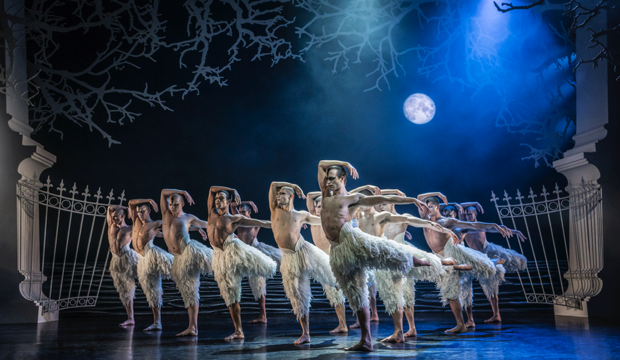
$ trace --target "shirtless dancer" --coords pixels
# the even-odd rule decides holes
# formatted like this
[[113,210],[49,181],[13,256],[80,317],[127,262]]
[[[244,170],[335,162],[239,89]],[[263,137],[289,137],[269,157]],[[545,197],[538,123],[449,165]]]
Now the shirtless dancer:
[[229,309],[236,331],[224,340],[243,339],[244,337],[241,320],[241,309],[239,303],[241,299],[241,282],[244,277],[256,277],[271,278],[276,270],[276,263],[257,249],[232,236],[234,232],[239,226],[271,228],[271,222],[248,218],[240,214],[234,215],[229,214],[229,205],[233,197],[238,205],[241,201],[238,193],[235,189],[224,187],[214,186],[210,188],[208,202],[208,220],[207,233],[213,249],[213,272],[220,291],[221,296]]
[[[491,278],[496,276],[496,266],[486,255],[461,245],[446,235],[423,228],[426,241],[433,252],[441,257],[452,257],[459,263],[468,264],[471,269],[471,276],[478,278]],[[505,237],[513,236],[508,228],[496,224],[480,223],[472,223],[444,217],[440,214],[438,196],[447,204],[447,199],[443,194],[436,192],[424,194],[418,195],[418,199],[426,202],[429,211],[420,208],[420,218],[432,220],[449,229],[465,229],[489,231],[497,231]],[[448,270],[438,283],[441,298],[444,305],[449,303],[458,325],[445,333],[462,333],[467,331],[462,315],[462,306],[459,298],[461,294],[461,278],[463,274],[456,270]],[[504,271],[501,265],[497,265],[500,273]]]
[[131,248],[132,232],[132,228],[125,223],[125,217],[127,213],[127,207],[118,205],[116,206],[112,205],[107,208],[106,219],[108,227],[108,238],[110,250],[112,254],[109,270],[115,287],[119,295],[121,301],[127,312],[128,319],[119,325],[122,326],[134,325],[133,306],[133,300],[135,296],[135,279],[137,276],[137,268],[138,258],[135,251]]
[[[324,292],[331,306],[335,308],[339,323],[338,327],[330,331],[331,334],[338,333],[348,333],[346,321],[345,298],[342,290],[330,285],[323,285]],[[314,245],[323,251],[329,256],[330,250],[330,243],[328,241],[321,225],[311,225],[311,232]],[[321,215],[321,201],[322,197],[320,192],[311,192],[307,194],[306,204],[310,214],[320,217]]]
[[186,191],[170,189],[165,189],[161,191],[160,202],[160,207],[162,211],[162,231],[168,250],[174,257],[171,271],[171,275],[182,297],[189,316],[189,327],[176,336],[198,336],[198,324],[200,274],[207,275],[212,272],[211,260],[213,251],[199,242],[191,239],[188,232],[191,226],[203,228],[207,227],[207,222],[200,219],[193,215],[184,213],[183,208],[185,204],[184,197],[191,206],[195,202]]
[[[409,330],[401,336],[402,338],[413,337],[417,336],[414,317],[415,293],[415,284],[417,280],[425,280],[437,282],[443,271],[439,273],[430,274],[424,278],[405,277],[402,281],[402,291],[404,303],[404,312],[409,324]],[[407,222],[395,222],[391,221],[385,225],[384,234],[385,237],[396,242],[414,247],[413,245],[405,241],[407,227],[411,224]],[[467,270],[467,265],[456,265],[456,261],[450,258],[440,259],[434,254],[416,248],[416,250],[421,252],[419,257],[431,259],[431,263],[435,263],[440,260],[442,266],[453,266],[454,269]],[[428,221],[416,217],[408,213],[400,214],[396,212],[394,204],[381,204],[374,207],[377,212],[388,212],[392,214],[392,219],[405,218],[413,218],[415,222]],[[402,191],[395,189],[380,190],[381,195],[396,195],[404,197],[406,196]],[[400,342],[401,337],[396,330],[395,335],[381,341]],[[402,313],[395,319],[395,328],[402,330]],[[411,239],[410,233],[408,238]]]
[[[403,310],[406,306],[412,309],[414,300],[414,281],[419,280],[436,280],[443,271],[441,259],[433,254],[422,251],[402,241],[399,242],[404,245],[409,245],[417,258],[426,260],[430,266],[426,267],[416,267],[406,276],[394,271],[376,270],[375,275],[380,296],[384,303],[386,312],[393,317],[395,329],[393,335],[380,341],[404,343],[403,325],[402,327]],[[387,238],[384,234],[386,226],[390,224],[408,225],[430,229],[444,233],[451,234],[450,230],[446,229],[435,223],[409,215],[396,215],[388,211],[378,213],[374,207],[368,207],[360,206],[357,217],[359,229],[374,236]],[[351,191],[350,194],[358,192],[368,196],[382,193],[376,186],[367,185]],[[407,287],[411,284],[411,289],[407,293],[407,303],[405,299],[403,286]],[[454,265],[453,261],[444,260],[446,265]],[[423,206],[421,202],[415,205]],[[416,327],[409,324],[414,329]]]
[[[527,259],[522,255],[513,250],[504,248],[498,245],[488,242],[486,236],[486,232],[468,232],[464,234],[464,239],[468,246],[473,249],[484,253],[490,258],[498,258],[503,259],[502,264],[506,272],[516,272],[525,270],[527,267]],[[480,279],[481,286],[491,305],[493,312],[493,316],[484,322],[501,322],[498,299],[499,287],[500,282],[494,278],[489,279]],[[459,204],[465,210],[465,217],[468,222],[477,222],[477,214],[479,209],[484,214],[481,204],[475,202]],[[516,234],[518,239],[523,242],[527,239],[520,231],[509,229],[514,234]],[[466,311],[469,317],[468,323],[474,324],[470,306]],[[468,282],[471,289],[471,277]]]
[[349,301],[351,307],[357,314],[361,327],[361,339],[359,343],[344,350],[365,351],[372,351],[373,346],[369,326],[369,303],[367,294],[366,273],[367,269],[388,270],[393,270],[408,274],[415,265],[430,265],[416,258],[410,248],[392,241],[367,234],[357,228],[352,228],[351,221],[353,216],[360,206],[373,206],[383,203],[406,204],[419,202],[415,199],[387,196],[365,196],[361,194],[349,194],[345,188],[347,172],[345,168],[349,170],[354,179],[359,178],[356,169],[347,162],[322,160],[318,165],[318,179],[323,198],[322,202],[321,219],[323,228],[331,246],[330,255],[330,265],[340,287]]
[[[237,237],[246,244],[254,247],[262,252],[276,262],[278,269],[280,266],[282,254],[280,249],[268,245],[257,240],[257,235],[260,229],[258,226],[248,227],[240,227],[237,228]],[[258,302],[260,314],[258,318],[249,322],[251,323],[267,323],[266,308],[265,304],[266,300],[266,279],[263,277],[250,277],[248,281],[254,297]],[[252,210],[257,214],[257,206],[251,201],[243,201],[239,204],[233,201],[230,205],[232,215],[240,214],[251,219]]]
[[304,224],[320,225],[321,221],[319,217],[312,215],[306,211],[297,211],[294,207],[294,197],[296,193],[301,198],[305,198],[303,191],[298,185],[285,182],[273,182],[270,187],[269,196],[269,204],[271,212],[271,222],[275,240],[283,253],[281,268],[282,279],[286,296],[290,300],[293,310],[302,328],[302,336],[293,343],[298,345],[310,342],[309,325],[309,311],[312,295],[310,285],[311,278],[323,285],[337,286],[337,282],[331,270],[328,255],[316,246],[306,241],[299,231]]

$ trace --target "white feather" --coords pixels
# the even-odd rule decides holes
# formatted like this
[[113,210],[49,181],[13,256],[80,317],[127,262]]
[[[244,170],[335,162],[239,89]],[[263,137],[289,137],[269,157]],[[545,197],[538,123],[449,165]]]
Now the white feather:
[[211,263],[213,252],[214,251],[197,241],[191,240],[187,234],[181,243],[181,255],[174,255],[171,273],[171,277],[175,282],[177,288],[181,294],[186,308],[199,304],[200,294],[199,296],[200,276],[202,274],[207,275],[213,272]]
[[505,264],[502,264],[505,269],[507,273],[522,271],[527,269],[527,261],[526,257],[511,249],[507,249],[493,243],[487,242],[486,241],[483,251],[490,258],[497,256],[505,260]]
[[137,253],[130,247],[130,242],[121,249],[121,256],[113,253],[109,268],[110,274],[113,280],[113,283],[119,295],[121,302],[126,305],[135,298],[135,291],[136,285],[135,280],[137,276],[137,269],[136,269],[138,261]]
[[137,266],[138,279],[150,307],[162,307],[163,303],[163,292],[161,284],[161,280],[170,278],[171,269],[172,269],[173,256],[159,247],[154,245],[152,239],[145,247],[144,252],[144,256],[137,254],[139,259]]

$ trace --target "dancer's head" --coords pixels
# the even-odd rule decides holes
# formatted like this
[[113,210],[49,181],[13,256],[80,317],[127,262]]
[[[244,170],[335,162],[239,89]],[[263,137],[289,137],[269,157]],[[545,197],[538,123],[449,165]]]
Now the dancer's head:
[[114,212],[112,216],[112,221],[113,221],[115,225],[120,226],[124,225],[125,221],[126,212],[125,211],[123,208],[117,208]]
[[430,196],[424,200],[429,209],[431,213],[429,214],[432,216],[440,216],[439,207],[439,202],[436,196]]
[[215,194],[215,198],[214,203],[216,209],[218,213],[222,214],[228,212],[228,207],[230,203],[231,199],[231,195],[228,191],[222,190]]
[[387,211],[390,212],[394,212],[394,204],[387,203],[383,203],[375,206],[375,210],[379,212]]
[[465,213],[467,221],[472,222],[476,222],[477,220],[477,211],[476,207],[472,206],[471,206],[466,209],[465,208]]
[[455,207],[450,205],[447,205],[443,210],[443,216],[451,218],[456,218],[457,216],[457,211]]
[[329,167],[326,174],[327,180],[327,187],[332,191],[338,191],[346,185],[347,177],[347,173],[344,167],[335,165]]
[[248,204],[241,204],[238,208],[238,213],[248,218],[251,217],[252,211],[252,207]]
[[295,193],[294,189],[288,186],[284,186],[280,188],[279,188],[276,196],[277,206],[281,207],[288,207],[293,204],[292,203],[294,198]]
[[177,215],[181,214],[183,210],[183,206],[185,205],[185,201],[182,195],[178,194],[173,194],[173,195],[169,197],[169,204],[170,210],[173,215]]
[[149,204],[150,203],[141,203],[136,207],[136,211],[139,219],[143,222],[148,222],[151,220],[150,217],[151,208]]
[[314,199],[314,205],[315,213],[314,215],[318,216],[322,215],[321,214],[322,196],[319,196]]

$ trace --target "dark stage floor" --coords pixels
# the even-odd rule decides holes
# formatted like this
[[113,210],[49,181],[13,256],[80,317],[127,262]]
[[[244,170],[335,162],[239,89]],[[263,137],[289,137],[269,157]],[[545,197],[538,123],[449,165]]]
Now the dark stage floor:
[[[465,359],[479,358],[484,359],[620,359],[620,332],[615,324],[592,320],[587,325],[571,319],[561,321],[548,314],[519,312],[505,315],[502,325],[489,325],[482,323],[484,316],[478,315],[480,322],[474,330],[456,336],[443,334],[443,330],[454,325],[452,315],[443,313],[427,313],[417,316],[418,338],[409,340],[404,344],[382,345],[379,339],[390,335],[393,329],[390,318],[382,317],[380,324],[372,324],[375,351],[369,354],[345,353],[342,349],[359,341],[359,330],[351,330],[348,336],[331,336],[327,333],[336,325],[335,314],[311,314],[312,345],[295,346],[291,343],[300,336],[300,329],[292,314],[273,314],[267,326],[244,324],[245,341],[224,342],[223,338],[233,331],[231,318],[221,315],[200,315],[200,335],[196,338],[176,338],[173,334],[185,329],[187,317],[164,316],[164,332],[143,332],[142,328],[150,324],[151,317],[139,317],[135,328],[120,328],[116,325],[124,318],[116,317],[66,318],[59,322],[39,325],[0,325],[0,359],[198,359],[209,358],[230,360],[247,358],[270,359],[304,359],[370,358]],[[244,315],[246,321],[251,319],[252,315]]]

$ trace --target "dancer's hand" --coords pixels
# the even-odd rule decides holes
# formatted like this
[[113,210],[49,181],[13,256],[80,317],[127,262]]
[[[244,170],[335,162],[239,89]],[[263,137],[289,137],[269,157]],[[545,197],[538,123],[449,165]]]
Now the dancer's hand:
[[423,202],[417,199],[415,199],[415,204],[421,212],[423,212],[427,214],[430,214],[431,212],[427,205]]
[[249,203],[253,209],[253,210],[256,214],[258,212],[257,207],[253,201],[250,201]]
[[183,194],[187,200],[189,205],[193,205],[195,204],[194,201],[187,191],[184,191]]
[[153,208],[153,210],[157,213],[159,211],[158,206],[156,202],[154,200],[150,199],[149,202]]
[[507,227],[503,225],[499,225],[495,224],[494,226],[497,231],[505,238],[511,237],[512,236],[512,232]]
[[206,233],[202,228],[198,228],[203,240],[205,240],[205,242],[208,238]]
[[464,214],[464,212],[463,208],[460,204],[456,204],[456,206],[459,212],[459,214]]
[[526,239],[527,241],[527,238],[523,235],[521,231],[516,230],[512,232],[512,233],[517,236],[518,240],[522,241],[520,242],[525,242]]
[[302,226],[303,229],[307,229],[308,227],[307,223],[304,223]]
[[406,197],[406,194],[403,192],[399,190],[397,190],[396,193],[396,195],[403,197]]
[[347,163],[347,167],[351,175],[351,176],[354,180],[359,178],[359,175],[357,170],[349,163]]
[[457,243],[457,245],[461,243],[461,239],[453,232],[449,230],[448,229],[448,234],[450,235],[453,240],[456,245]]
[[437,193],[437,196],[441,198],[445,204],[448,204],[448,201],[446,196],[441,193]]
[[294,189],[299,198],[306,199],[306,197],[303,191],[300,187],[296,185]]
[[411,232],[410,234],[407,230],[405,233],[405,238],[408,240],[412,240],[412,237]]
[[234,195],[235,201],[238,205],[239,204],[241,203],[241,199],[239,194],[237,190],[234,190]]

